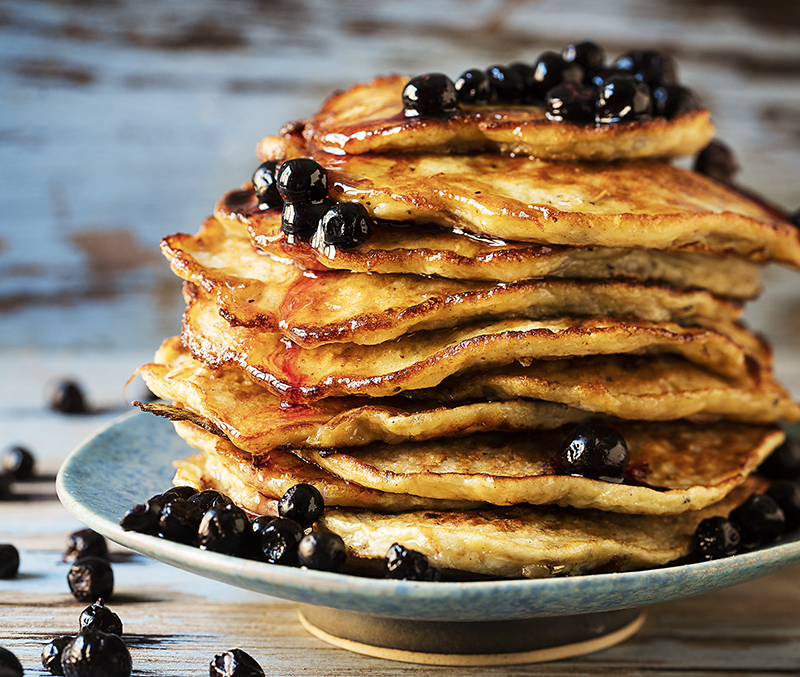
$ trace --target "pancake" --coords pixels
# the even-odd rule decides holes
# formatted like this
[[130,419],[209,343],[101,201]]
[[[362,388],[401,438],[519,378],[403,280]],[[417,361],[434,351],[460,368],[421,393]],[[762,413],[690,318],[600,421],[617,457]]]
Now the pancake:
[[207,219],[197,236],[181,234],[166,237],[160,245],[175,274],[212,294],[222,316],[233,324],[281,332],[299,346],[310,347],[332,342],[350,342],[366,345],[380,344],[416,331],[451,327],[480,317],[541,319],[558,316],[611,316],[684,323],[733,322],[741,315],[742,303],[726,302],[700,290],[689,291],[617,281],[539,279],[498,285],[487,282],[448,280],[407,275],[376,275],[334,271],[311,273],[256,252],[248,240],[228,234],[214,218]]
[[291,452],[347,481],[389,493],[407,493],[434,498],[484,502],[496,505],[513,505],[518,503],[549,504],[632,514],[675,514],[689,510],[697,510],[719,501],[746,478],[785,438],[780,428],[727,422],[706,425],[677,421],[658,423],[618,421],[609,424],[625,438],[630,455],[624,484],[558,473],[560,451],[572,428],[520,433],[483,433],[460,438],[442,438],[421,442],[330,449],[292,448]]
[[720,502],[703,510],[671,516],[625,515],[598,511],[522,505],[512,507],[456,512],[419,511],[394,515],[381,515],[370,511],[332,510],[325,512],[318,525],[342,536],[349,551],[363,558],[383,559],[394,542],[425,554],[440,568],[472,572],[493,577],[517,577],[536,578],[652,568],[668,564],[691,553],[695,528],[704,519],[714,516],[726,516],[751,494],[765,489],[765,482],[752,478]]
[[756,202],[696,172],[653,161],[631,161],[608,164],[545,162],[528,158],[481,154],[466,156],[314,156],[327,169],[330,195],[338,201],[360,202],[373,217],[395,221],[429,222],[495,238],[560,245],[663,249],[676,249],[688,246],[728,252],[760,261],[775,261],[800,267],[800,237],[796,228]]
[[399,494],[389,494],[365,488],[342,480],[313,465],[307,464],[291,453],[276,450],[255,460],[231,444],[187,422],[175,423],[176,432],[189,444],[202,452],[176,462],[174,484],[191,486],[199,490],[211,488],[226,494],[239,505],[258,515],[277,514],[276,501],[291,487],[299,483],[311,484],[321,492],[326,506],[343,506],[369,509],[378,512],[401,512],[413,510],[455,510],[475,507],[477,503],[435,499]]
[[408,118],[403,114],[402,91],[410,77],[393,75],[375,78],[372,82],[356,85],[327,99],[317,113],[307,121],[304,136],[316,147],[334,154],[354,154],[388,152],[464,152],[487,148],[548,159],[587,160],[611,160],[624,158],[669,157],[694,154],[703,148],[714,138],[715,130],[707,110],[692,111],[672,120],[657,118],[640,122],[582,126],[547,120],[541,107],[529,106],[510,107],[462,105],[461,114],[442,118]]
[[328,344],[314,348],[301,348],[279,334],[230,324],[217,313],[216,305],[194,287],[187,286],[188,300],[183,322],[182,340],[195,358],[214,368],[233,363],[284,399],[294,402],[349,395],[386,396],[408,390],[434,387],[449,376],[479,367],[483,369],[519,362],[525,364],[533,360],[624,353],[663,353],[678,354],[703,367],[732,378],[744,378],[752,369],[762,369],[745,350],[723,334],[707,329],[664,323],[615,319],[567,318],[540,321],[519,319],[467,324],[452,329],[418,332],[378,346],[363,346],[351,343]]

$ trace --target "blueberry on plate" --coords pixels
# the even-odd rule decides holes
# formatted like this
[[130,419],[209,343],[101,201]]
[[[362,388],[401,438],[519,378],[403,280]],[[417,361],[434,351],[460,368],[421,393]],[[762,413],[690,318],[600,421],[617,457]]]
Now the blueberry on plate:
[[753,494],[745,502],[730,513],[729,517],[740,533],[741,539],[742,550],[752,550],[771,543],[784,533],[786,524],[785,516],[775,499],[766,494]]
[[178,486],[174,486],[163,492],[162,496],[170,498],[173,497],[185,499],[189,499],[199,492],[193,487],[185,485],[180,485]]
[[283,495],[278,503],[278,512],[281,517],[293,520],[303,528],[309,527],[322,516],[324,509],[324,498],[317,488],[309,484],[302,483],[290,487]]
[[566,122],[578,125],[593,125],[595,121],[595,113],[598,95],[597,88],[593,86],[576,83],[563,83],[550,89],[545,98],[545,115],[549,120]]
[[23,673],[23,669],[19,660],[13,653],[4,647],[0,647],[0,676],[5,677],[22,677]]
[[463,103],[480,105],[484,105],[494,102],[495,96],[488,74],[483,70],[477,69],[469,69],[460,75],[454,84],[459,101]]
[[114,579],[112,568],[107,560],[97,557],[85,557],[73,563],[67,575],[67,579],[70,590],[77,600],[90,603],[99,599],[109,599],[113,593]]
[[312,245],[316,247],[331,246],[338,248],[353,248],[367,241],[371,234],[374,222],[364,206],[360,203],[333,203],[327,210],[318,222],[318,229],[312,240]]
[[800,478],[800,441],[792,438],[788,438],[758,467],[758,473],[770,479],[776,480],[785,479],[793,479]]
[[568,63],[574,63],[579,65],[584,71],[584,81],[587,81],[593,73],[603,69],[605,61],[605,50],[595,42],[591,40],[583,40],[566,46],[562,51],[562,58]]
[[61,664],[61,659],[65,648],[74,640],[74,636],[60,636],[45,644],[42,650],[42,666],[52,674],[60,676],[64,674]]
[[11,544],[0,544],[0,579],[9,579],[15,577],[18,573],[20,562],[19,552],[15,546]]
[[255,194],[260,206],[276,209],[282,208],[283,204],[283,198],[277,188],[276,176],[276,172],[278,164],[276,161],[267,161],[258,166],[252,176],[252,182]]
[[441,581],[441,571],[431,563],[428,557],[422,553],[405,547],[395,542],[389,549],[387,553],[384,568],[384,577],[390,579],[418,581]]
[[108,559],[108,548],[106,539],[100,534],[88,528],[85,528],[74,532],[69,535],[66,550],[62,560],[65,562],[71,562],[83,557],[93,556]]
[[264,560],[269,563],[291,566],[297,566],[297,553],[298,545],[303,536],[303,529],[296,521],[286,518],[277,518],[261,530],[260,537],[260,549]]
[[210,677],[264,677],[265,673],[261,667],[255,659],[243,650],[236,648],[216,655],[210,663],[209,674]]
[[245,540],[248,536],[249,521],[244,511],[233,503],[210,508],[203,516],[198,527],[197,536],[197,542],[200,549],[231,555],[238,555],[242,550]]
[[191,545],[195,544],[198,536],[198,529],[204,514],[199,505],[188,500],[176,498],[163,506],[159,520],[159,535],[168,540]]
[[694,552],[699,560],[717,559],[734,555],[739,551],[741,541],[740,534],[730,519],[720,516],[704,519],[697,527],[694,537]]
[[578,426],[565,440],[562,446],[559,469],[562,474],[582,476],[599,480],[618,483],[623,482],[629,459],[629,453],[625,439],[614,428],[598,423],[589,423]]
[[10,475],[15,481],[23,481],[32,479],[34,475],[35,459],[33,455],[27,448],[17,445],[10,447],[5,451],[0,459],[0,468]]
[[153,535],[158,534],[160,515],[160,509],[157,511],[151,510],[148,504],[137,504],[128,510],[120,521],[120,526],[126,531],[133,531]]
[[793,531],[800,528],[800,482],[789,480],[779,480],[772,483],[766,492],[778,505],[783,512],[786,522],[786,531]]
[[300,566],[310,569],[334,572],[341,571],[347,557],[346,547],[341,537],[331,532],[313,531],[303,537],[298,546],[298,562]]
[[630,75],[613,75],[605,80],[599,90],[596,113],[596,120],[598,124],[607,124],[640,120],[650,118],[652,114],[652,100],[649,86],[644,82],[637,79]]
[[448,76],[441,73],[429,73],[413,77],[405,86],[402,93],[404,111],[405,117],[445,117],[459,113],[458,94],[453,83]]
[[98,631],[86,629],[78,633],[75,637],[64,649],[61,656],[61,666],[65,677],[130,677],[132,668],[132,661],[128,648],[119,636]]
[[318,201],[327,197],[328,191],[327,173],[323,167],[311,158],[296,158],[284,161],[276,171],[276,188],[283,200],[288,201]]
[[110,634],[123,635],[123,626],[120,617],[105,605],[103,599],[99,599],[81,612],[79,619],[79,630],[90,629]]
[[229,497],[218,491],[211,489],[206,489],[190,496],[187,500],[198,505],[203,513],[210,508],[215,506],[234,503]]

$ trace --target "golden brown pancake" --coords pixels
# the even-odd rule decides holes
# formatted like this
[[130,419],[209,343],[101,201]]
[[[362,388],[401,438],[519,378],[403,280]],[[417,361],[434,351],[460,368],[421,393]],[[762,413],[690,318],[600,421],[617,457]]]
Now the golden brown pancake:
[[376,346],[364,346],[351,343],[328,344],[312,348],[301,348],[279,334],[229,324],[219,313],[215,304],[190,283],[186,283],[188,299],[183,321],[182,341],[197,359],[212,367],[235,364],[281,397],[294,402],[349,395],[386,396],[408,390],[434,387],[449,376],[476,368],[488,368],[520,362],[525,365],[533,360],[624,353],[663,353],[678,354],[703,367],[732,378],[743,378],[753,369],[763,369],[745,349],[723,334],[704,328],[610,318],[531,320],[518,319],[466,324],[453,329],[422,331]]
[[389,494],[365,488],[342,480],[313,465],[304,462],[294,455],[285,451],[275,450],[256,459],[236,448],[233,444],[187,422],[177,422],[174,428],[186,442],[202,452],[175,463],[176,471],[174,484],[192,486],[199,490],[211,488],[226,494],[238,504],[259,515],[276,514],[275,502],[291,487],[300,483],[310,484],[316,487],[322,495],[326,506],[343,506],[369,509],[378,512],[399,512],[422,509],[451,510],[472,508],[478,504],[471,502],[442,500],[399,494]]
[[742,312],[741,303],[725,302],[702,290],[682,291],[671,288],[618,281],[568,280],[546,278],[497,285],[489,282],[449,280],[408,275],[376,275],[338,271],[310,272],[256,252],[248,240],[227,233],[216,220],[210,217],[196,236],[178,234],[165,238],[160,246],[176,274],[200,287],[214,297],[221,315],[233,324],[257,327],[283,334],[297,344],[310,347],[332,342],[350,342],[367,345],[377,345],[415,331],[452,327],[475,318],[523,318],[538,319],[560,316],[612,316],[694,324],[734,322]]
[[388,493],[412,493],[433,498],[484,502],[496,505],[513,505],[518,503],[551,504],[634,514],[675,514],[688,510],[697,510],[718,501],[738,485],[785,439],[780,428],[727,422],[707,425],[678,421],[663,423],[616,421],[609,424],[625,438],[630,454],[625,484],[559,474],[560,452],[573,427],[520,433],[489,433],[391,445],[377,444],[351,448],[317,449],[302,447],[289,449],[295,454],[345,480]]
[[542,108],[532,106],[516,107],[462,105],[461,114],[440,118],[408,118],[403,113],[402,89],[411,77],[394,75],[375,78],[372,82],[356,85],[327,99],[317,114],[307,121],[304,135],[310,143],[330,153],[427,152],[455,153],[487,148],[548,159],[577,160],[611,160],[623,158],[668,157],[694,154],[703,148],[714,138],[715,130],[707,110],[692,111],[673,120],[658,118],[640,122],[582,126],[547,120]]
[[327,169],[330,194],[339,201],[360,202],[374,217],[394,221],[430,222],[495,238],[557,245],[665,249],[693,247],[733,253],[760,261],[772,260],[800,267],[800,240],[797,229],[756,202],[703,175],[663,163],[651,161],[631,161],[606,164],[547,162],[528,158],[481,154],[465,156],[428,155],[402,156],[314,156]]
[[726,516],[750,495],[765,489],[765,482],[751,478],[720,502],[703,510],[671,516],[627,515],[599,511],[525,505],[458,512],[419,511],[394,515],[382,515],[368,511],[328,510],[319,522],[320,526],[341,536],[350,551],[361,557],[380,559],[385,558],[390,546],[396,542],[423,553],[441,568],[472,572],[489,576],[538,578],[599,572],[624,571],[663,566],[691,553],[694,533],[701,520],[714,516]]
[[282,260],[293,261],[310,270],[345,270],[386,274],[408,273],[458,279],[491,280],[502,282],[515,282],[535,277],[602,279],[627,279],[652,284],[664,284],[679,288],[706,289],[718,296],[741,299],[753,298],[760,290],[760,266],[752,261],[715,252],[669,251],[635,248],[573,247],[495,240],[425,224],[377,222],[368,241],[352,249],[315,248],[304,242],[289,243],[281,231],[280,210],[259,210],[252,189],[228,192],[217,204],[214,215],[227,230],[239,237],[250,237],[254,245],[263,251]]

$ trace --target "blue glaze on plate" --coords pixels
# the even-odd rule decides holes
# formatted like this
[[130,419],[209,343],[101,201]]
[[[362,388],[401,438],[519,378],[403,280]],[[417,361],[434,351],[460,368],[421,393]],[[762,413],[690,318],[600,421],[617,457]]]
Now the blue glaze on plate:
[[721,560],[645,571],[532,580],[510,580],[430,583],[392,581],[289,568],[225,556],[146,535],[123,531],[117,523],[128,509],[171,486],[173,461],[195,453],[174,431],[170,421],[137,412],[122,417],[84,442],[67,458],[58,475],[57,490],[62,503],[82,522],[119,544],[160,561],[235,586],[294,601],[395,618],[426,620],[488,621],[591,613],[637,607],[701,594],[760,577],[800,561],[800,534],[794,534],[775,546]]

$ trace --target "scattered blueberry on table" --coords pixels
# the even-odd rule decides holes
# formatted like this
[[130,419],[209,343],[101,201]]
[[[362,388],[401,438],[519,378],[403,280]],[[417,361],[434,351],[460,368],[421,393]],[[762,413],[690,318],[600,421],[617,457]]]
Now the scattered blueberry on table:
[[241,649],[235,648],[216,655],[209,665],[209,677],[264,677],[265,674],[262,668],[254,658]]
[[5,648],[0,646],[0,677],[22,677],[23,673],[23,669],[17,657],[12,652]]
[[100,534],[90,529],[86,528],[74,532],[69,535],[66,550],[62,560],[65,562],[70,562],[81,558],[90,556],[108,559],[108,549],[106,539]]
[[80,601],[91,602],[100,599],[109,599],[113,593],[114,581],[113,571],[109,562],[105,559],[94,556],[77,559],[71,566],[67,576],[69,588],[75,598]]
[[47,385],[46,394],[47,401],[51,409],[68,414],[80,414],[88,412],[88,407],[84,393],[80,385],[75,380],[56,380]]
[[13,480],[22,481],[33,479],[35,466],[35,458],[31,452],[25,447],[18,445],[10,446],[0,457],[0,469],[9,475]]
[[20,556],[16,547],[11,544],[0,544],[0,579],[9,579],[15,577],[18,573],[20,562]]

